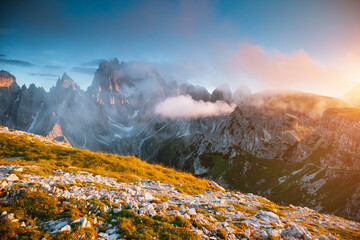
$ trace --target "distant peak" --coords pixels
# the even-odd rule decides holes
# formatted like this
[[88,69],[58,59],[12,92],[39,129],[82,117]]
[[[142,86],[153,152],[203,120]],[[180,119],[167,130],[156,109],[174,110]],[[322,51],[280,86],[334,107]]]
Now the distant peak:
[[120,63],[117,57],[116,57],[109,62],[115,64],[120,64]]
[[9,88],[13,83],[16,83],[16,79],[13,75],[6,71],[2,70],[0,72],[0,88],[5,87]]
[[69,75],[65,72],[64,72],[62,76],[62,79],[68,79],[72,81],[73,81]]
[[70,76],[69,77],[65,71],[64,73],[61,78],[61,79],[59,78],[56,84],[56,87],[66,88],[70,88],[69,87],[73,89],[74,90],[76,90],[78,88],[76,84],[73,79]]

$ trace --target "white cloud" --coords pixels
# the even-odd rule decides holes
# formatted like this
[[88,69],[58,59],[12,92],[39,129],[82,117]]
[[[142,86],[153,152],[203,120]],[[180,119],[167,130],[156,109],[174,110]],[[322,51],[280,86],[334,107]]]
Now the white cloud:
[[170,97],[165,100],[157,105],[154,112],[166,118],[174,119],[175,118],[184,118],[188,119],[213,116],[228,115],[234,110],[235,106],[234,104],[230,105],[223,101],[217,101],[214,103],[212,102],[196,101],[191,98],[191,96],[186,95],[182,95],[175,97]]

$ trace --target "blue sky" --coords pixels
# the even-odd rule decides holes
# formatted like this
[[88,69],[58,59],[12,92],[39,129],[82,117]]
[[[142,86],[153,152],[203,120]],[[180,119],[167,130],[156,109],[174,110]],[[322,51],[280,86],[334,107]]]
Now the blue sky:
[[[316,69],[309,70],[313,74],[299,77],[298,81],[314,77],[326,79],[329,74],[328,69],[335,67],[340,80],[343,76],[350,85],[358,80],[358,75],[350,70],[347,56],[357,54],[360,25],[360,1],[312,0],[301,1],[289,0],[261,1],[257,0],[241,1],[100,1],[22,1],[14,0],[2,3],[0,15],[0,68],[9,71],[16,76],[19,84],[29,84],[33,82],[48,89],[55,84],[57,78],[65,71],[84,89],[91,84],[93,73],[101,59],[110,59],[116,57],[121,61],[135,61],[158,67],[165,77],[204,85],[211,89],[222,82],[227,82],[232,86],[245,84],[256,90],[273,86],[274,80],[267,80],[264,74],[253,73],[255,66],[244,63],[249,62],[245,55],[252,59],[254,53],[264,65],[259,64],[258,72],[267,72],[274,78],[279,76],[268,69],[269,65],[282,68],[296,65],[300,61],[306,69],[294,69],[294,74],[308,71],[308,65],[314,65]],[[309,91],[314,89],[302,88],[298,82],[293,83],[285,81],[274,83],[280,85],[285,83],[286,87]],[[282,77],[290,72],[281,72]],[[324,79],[318,85],[325,83]],[[329,90],[329,95],[335,94]]]

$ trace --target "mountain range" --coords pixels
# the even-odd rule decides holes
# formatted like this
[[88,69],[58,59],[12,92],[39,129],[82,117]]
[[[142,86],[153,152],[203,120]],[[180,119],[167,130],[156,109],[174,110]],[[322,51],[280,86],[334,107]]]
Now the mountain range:
[[[133,155],[149,162],[154,162],[191,172],[197,175],[213,180],[222,186],[237,190],[258,194],[282,204],[294,204],[311,207],[322,212],[333,214],[360,221],[360,111],[351,104],[340,99],[312,94],[292,91],[269,91],[253,94],[245,87],[241,87],[233,95],[228,86],[222,85],[210,93],[203,87],[166,80],[155,71],[151,70],[134,71],[128,63],[121,63],[116,59],[100,63],[92,83],[85,92],[65,73],[48,92],[34,85],[19,87],[14,76],[5,71],[0,71],[0,125],[15,129],[37,134],[70,144],[74,147],[124,155]],[[224,103],[234,107],[233,111],[226,115],[205,116],[192,118],[168,118],[155,113],[155,108],[169,98],[175,98],[179,96],[190,96],[193,101],[208,104]]]

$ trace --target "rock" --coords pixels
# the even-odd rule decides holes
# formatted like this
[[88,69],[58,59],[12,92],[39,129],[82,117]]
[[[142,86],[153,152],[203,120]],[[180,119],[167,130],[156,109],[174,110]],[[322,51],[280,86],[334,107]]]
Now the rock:
[[20,224],[21,227],[26,227],[26,225],[24,221],[23,220]]
[[266,239],[270,236],[268,234],[265,230],[261,230],[259,235],[261,235],[259,236],[265,239]]
[[113,209],[113,212],[116,213],[120,212],[122,209],[121,204],[119,204],[119,206],[115,209]]
[[1,216],[3,216],[7,215],[7,211],[3,211],[1,214]]
[[274,223],[280,226],[282,226],[282,223],[279,217],[279,216],[274,213],[273,212],[260,210],[257,214],[261,219],[265,220],[269,220],[269,221]]
[[207,217],[211,220],[216,222],[217,220],[211,215],[210,215]]
[[277,238],[280,238],[281,234],[281,230],[277,229],[268,229],[267,232],[270,236]]
[[14,214],[12,213],[8,213],[10,214],[7,214],[5,218],[11,220],[15,219]]
[[312,239],[312,235],[311,234],[307,229],[303,227],[298,224],[291,222],[289,224],[291,227],[286,228],[282,233],[282,235],[289,237],[299,238],[310,239],[308,240]]
[[319,239],[322,240],[335,240],[339,239],[335,237],[330,233],[325,233],[321,235],[320,234]]
[[104,212],[106,213],[110,211],[110,209],[106,204],[103,209]]
[[168,211],[168,212],[164,214],[168,216],[175,215],[179,216],[180,214],[180,212],[176,210],[170,210],[172,211]]
[[162,213],[166,212],[167,208],[168,210],[169,204],[167,202],[157,205],[156,211]]
[[210,182],[214,185],[214,187],[218,188],[222,191],[227,191],[217,183],[213,181]]
[[251,234],[251,230],[249,228],[247,229],[246,229],[244,233],[247,238],[250,238]]
[[234,233],[235,232],[233,228],[229,227],[225,227],[225,231],[229,234]]
[[109,235],[107,239],[108,240],[115,240],[121,235],[117,234],[111,234],[113,235]]
[[155,199],[150,193],[146,192],[143,196],[145,200],[146,201],[150,201]]
[[109,236],[107,233],[100,232],[99,234],[98,232],[98,236],[100,239],[104,239],[107,240]]
[[6,179],[9,181],[15,181],[19,180],[19,177],[18,176],[14,174],[10,174]]
[[21,167],[14,169],[14,171],[21,172],[23,172],[23,168]]
[[86,226],[86,228],[90,228],[91,226],[91,225],[90,221],[87,221]]
[[148,204],[144,206],[145,207],[140,208],[139,213],[141,215],[153,216],[157,214],[156,213],[154,209],[152,204]]
[[191,209],[187,209],[189,210],[187,211],[189,215],[197,215],[196,210],[193,208],[189,208]]
[[86,228],[87,226],[87,222],[88,222],[86,218],[87,217],[84,217],[80,219],[81,225],[82,228]]
[[71,226],[70,225],[66,225],[60,229],[59,232],[66,231],[71,231]]
[[179,211],[184,214],[185,212],[186,214],[186,208],[182,205],[181,204],[180,209]]

